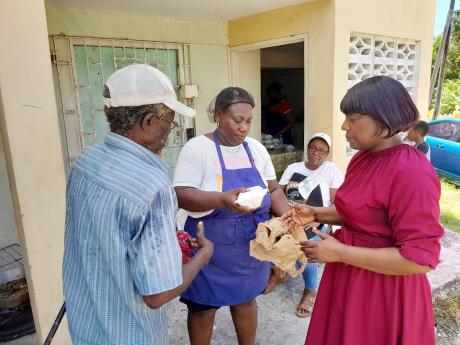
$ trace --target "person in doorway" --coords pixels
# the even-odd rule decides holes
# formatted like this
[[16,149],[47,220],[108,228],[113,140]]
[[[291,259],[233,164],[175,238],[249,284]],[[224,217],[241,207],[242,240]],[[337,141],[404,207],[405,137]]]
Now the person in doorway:
[[74,344],[110,345],[164,345],[169,343],[165,304],[186,289],[197,274],[207,263],[213,252],[213,244],[205,238],[202,227],[196,234],[196,241],[199,249],[193,259],[186,265],[182,266],[181,253],[175,234],[177,206],[176,196],[168,177],[168,169],[159,156],[170,132],[178,124],[174,121],[175,111],[189,117],[195,116],[195,111],[178,102],[170,80],[160,71],[148,65],[134,64],[118,70],[108,78],[104,90],[105,113],[110,127],[110,132],[101,143],[88,148],[76,160],[71,169],[67,186],[67,205],[63,273],[65,302],[67,309],[70,335]]
[[407,136],[408,140],[415,142],[416,148],[426,156],[429,161],[430,159],[430,147],[425,141],[425,136],[428,134],[429,128],[428,124],[424,121],[419,121],[409,129]]
[[[174,183],[180,207],[189,212],[184,228],[191,236],[195,236],[197,222],[202,221],[205,225],[208,238],[215,244],[215,251],[207,267],[202,270],[192,284],[181,296],[181,301],[188,306],[188,317],[187,322],[191,345],[210,345],[216,309],[229,305],[238,340],[239,345],[254,345],[257,323],[257,309],[255,299],[265,289],[269,276],[270,264],[256,259],[249,255],[249,242],[255,238],[255,233],[258,223],[268,220],[270,210],[276,217],[289,210],[285,195],[276,180],[276,174],[268,152],[262,144],[248,136],[253,117],[252,112],[255,104],[253,98],[246,90],[236,87],[230,87],[221,91],[209,106],[208,113],[211,121],[217,124],[215,131],[191,139],[183,148],[180,154],[175,172]],[[267,190],[259,209],[249,209],[235,203],[239,193],[244,192],[247,188],[257,186]]]
[[404,144],[398,134],[417,122],[419,113],[408,92],[401,83],[389,77],[377,76],[365,80],[350,88],[340,104],[341,111],[346,115],[342,128],[352,148],[358,151],[349,163],[344,182],[336,193],[334,207],[314,207],[296,204],[282,218],[291,225],[315,222],[342,225],[332,236],[315,231],[322,241],[307,241],[301,244],[309,261],[327,263],[322,277],[305,344],[352,345],[393,345],[408,344],[435,345],[433,308],[430,287],[426,274],[439,263],[440,239],[444,231],[439,222],[440,182],[431,164],[414,148]]
[[293,143],[293,138],[291,133],[291,129],[295,124],[295,122],[292,113],[292,108],[285,94],[283,85],[274,81],[267,88],[267,93],[270,104],[269,108],[264,112],[265,124],[265,131],[273,136],[273,137],[282,139],[283,144],[292,145]]
[[[334,202],[334,197],[337,190],[343,182],[343,175],[334,163],[326,160],[331,148],[331,139],[326,133],[316,133],[310,139],[307,145],[306,156],[307,160],[303,162],[294,163],[288,166],[280,179],[279,183],[285,192],[289,203],[294,203],[305,204],[317,207],[330,207]],[[304,290],[300,301],[296,309],[296,315],[303,318],[309,316],[312,312],[317,292],[318,270],[318,263],[308,263],[302,275],[304,280]],[[329,229],[328,225],[316,223],[311,225],[316,227],[320,226],[318,230],[325,232]],[[320,237],[308,231],[307,236],[311,240],[320,240]]]

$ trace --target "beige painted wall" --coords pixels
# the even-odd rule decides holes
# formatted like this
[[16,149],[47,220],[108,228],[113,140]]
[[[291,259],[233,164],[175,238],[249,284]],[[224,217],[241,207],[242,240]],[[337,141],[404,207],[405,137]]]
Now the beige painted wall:
[[215,124],[209,121],[206,110],[210,102],[221,90],[229,85],[228,62],[228,47],[219,45],[209,45],[193,44],[191,47],[192,77],[193,83],[199,84],[199,97],[194,100],[194,106],[197,111],[197,115],[195,122],[198,135],[215,130]]
[[343,119],[339,109],[340,102],[347,89],[348,49],[349,36],[351,31],[419,40],[421,45],[419,84],[417,101],[422,117],[427,110],[435,4],[435,0],[390,0],[383,2],[379,0],[320,0],[315,2],[284,8],[229,21],[229,38],[231,47],[304,33],[308,33],[308,71],[306,75],[307,99],[307,133],[322,131],[332,135],[333,143],[332,158],[343,170],[346,166],[345,141],[343,133],[340,129]]
[[[347,89],[348,48],[349,36],[351,32],[358,32],[420,41],[419,79],[418,81],[417,104],[421,117],[425,118],[428,106],[428,100],[431,72],[431,61],[435,7],[435,0],[386,0],[383,7],[381,0],[335,0],[336,12],[335,38],[334,95],[334,122],[333,127],[338,134],[343,116],[340,112],[339,104]],[[342,135],[334,135],[335,142],[346,143]]]
[[[0,4],[0,40],[3,46],[8,47],[8,54],[4,54],[0,60],[0,122],[8,174],[12,187],[12,196],[20,241],[25,253],[25,268],[36,326],[38,341],[42,343],[52,324],[63,301],[61,269],[63,246],[65,203],[65,178],[55,103],[48,44],[45,10],[43,1],[12,0],[2,0]],[[56,336],[55,344],[69,344],[68,335]],[[33,52],[32,59],[29,52]]]
[[255,106],[252,113],[253,117],[249,134],[250,137],[260,140],[261,136],[261,92],[260,88],[261,84],[261,79],[260,50],[258,49],[233,53],[232,62],[232,85],[244,88],[245,89],[250,92],[253,97],[255,102]]
[[[307,33],[308,37],[308,53],[305,57],[308,61],[308,67],[305,72],[306,76],[305,82],[306,88],[306,107],[305,132],[307,136],[317,131],[321,131],[332,134],[332,116],[333,112],[332,101],[333,96],[334,46],[334,8],[332,0],[320,0],[313,2],[284,8],[229,21],[229,38],[231,47],[292,36]],[[338,155],[332,155],[336,162],[343,158]]]
[[223,88],[229,85],[227,21],[207,22],[190,22],[136,15],[89,10],[71,9],[52,6],[46,8],[49,35],[64,34],[70,36],[76,36],[110,38],[122,38],[140,40],[173,42],[190,44],[191,58],[191,67],[192,83],[197,84],[200,90],[198,98],[194,100],[194,105],[197,112],[196,124],[197,134],[206,132],[213,128],[206,115],[206,108],[212,98]]
[[133,39],[170,42],[195,43],[226,45],[228,40],[227,35],[227,25],[226,21],[192,22],[123,13],[66,8],[53,6],[47,6],[46,11],[49,35],[56,35],[62,33],[69,36],[76,36]]

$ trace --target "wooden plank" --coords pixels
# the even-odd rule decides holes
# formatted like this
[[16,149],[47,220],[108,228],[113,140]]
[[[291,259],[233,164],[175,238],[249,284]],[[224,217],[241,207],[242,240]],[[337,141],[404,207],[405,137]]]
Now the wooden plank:
[[73,85],[73,79],[71,65],[58,65],[57,66],[61,97],[63,110],[64,114],[68,112],[77,112],[77,107],[75,93],[75,89]]
[[103,85],[104,85],[102,73],[102,68],[101,64],[93,64],[89,66],[89,83],[92,101],[92,110],[95,111],[103,110],[104,108],[102,93],[103,93]]
[[77,86],[81,87],[88,86],[88,75],[86,57],[86,51],[84,46],[77,45],[79,46],[74,46],[75,64],[76,71],[77,75]]
[[87,46],[86,49],[87,61],[88,65],[97,64],[101,62],[100,59],[100,48],[97,46]]
[[61,62],[70,63],[71,59],[69,47],[69,39],[67,38],[58,37],[54,37],[54,47],[58,63]]
[[115,71],[114,60],[114,50],[110,47],[102,47],[101,50],[102,67],[103,75],[103,81],[107,81],[108,77]]
[[92,113],[93,108],[90,89],[86,87],[82,87],[78,89],[80,102],[80,113],[82,128],[81,128],[83,133],[94,133],[94,123]]
[[82,145],[80,135],[80,123],[79,116],[75,113],[69,113],[64,116],[65,130],[68,148],[68,154],[71,161],[76,158],[82,149]]
[[106,135],[109,131],[109,128],[104,111],[96,111],[94,114],[94,121],[95,125],[96,139],[95,137],[96,142],[101,142]]

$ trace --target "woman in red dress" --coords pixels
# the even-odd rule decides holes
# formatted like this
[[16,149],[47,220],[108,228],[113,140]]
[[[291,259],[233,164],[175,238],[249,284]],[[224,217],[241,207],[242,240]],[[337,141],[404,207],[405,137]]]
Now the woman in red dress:
[[344,182],[335,195],[335,208],[318,208],[295,204],[283,217],[289,224],[307,224],[314,221],[321,223],[342,225],[341,229],[330,236],[316,231],[323,241],[308,241],[301,244],[310,262],[327,262],[320,285],[305,344],[310,345],[434,345],[434,321],[430,286],[425,273],[435,268],[439,261],[440,239],[443,234],[443,229],[439,222],[440,183],[434,169],[426,158],[414,148],[402,143],[397,133],[405,130],[418,120],[418,111],[402,84],[388,77],[379,76],[370,78],[356,85],[348,91],[341,103],[341,110],[346,116],[342,127],[352,148],[359,150],[349,164]]

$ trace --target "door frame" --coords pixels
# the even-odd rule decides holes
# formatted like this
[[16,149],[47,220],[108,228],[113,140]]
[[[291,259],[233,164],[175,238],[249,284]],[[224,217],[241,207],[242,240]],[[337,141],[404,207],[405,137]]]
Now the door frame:
[[230,47],[228,53],[229,55],[228,60],[230,61],[229,76],[230,84],[234,85],[238,84],[240,79],[239,74],[239,53],[254,50],[296,43],[304,43],[304,148],[310,135],[309,99],[308,97],[309,93],[309,76],[308,33],[303,33],[301,34],[294,35],[273,39],[260,41],[252,43]]

